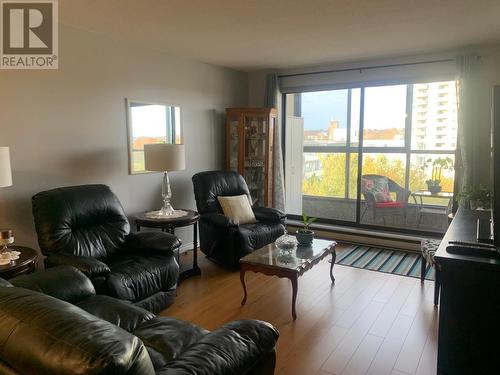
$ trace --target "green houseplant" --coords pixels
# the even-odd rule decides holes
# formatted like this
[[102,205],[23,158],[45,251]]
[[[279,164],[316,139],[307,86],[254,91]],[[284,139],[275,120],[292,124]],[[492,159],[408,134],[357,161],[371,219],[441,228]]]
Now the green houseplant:
[[311,224],[317,219],[304,214],[302,215],[303,221],[303,228],[299,228],[296,232],[296,238],[300,245],[310,245],[312,242],[314,237],[314,233],[310,228]]
[[425,181],[427,185],[428,189],[432,194],[436,194],[440,192],[442,188],[441,185],[441,175],[443,170],[453,170],[453,159],[449,157],[443,158],[442,157],[433,160],[429,158],[424,165],[424,168],[427,167],[427,163],[432,162],[432,174],[431,178]]
[[479,185],[479,187],[475,189],[471,186],[465,187],[457,194],[456,198],[458,202],[465,207],[469,208],[474,210],[478,208],[487,209],[491,209],[491,202],[493,194],[491,190],[483,185]]

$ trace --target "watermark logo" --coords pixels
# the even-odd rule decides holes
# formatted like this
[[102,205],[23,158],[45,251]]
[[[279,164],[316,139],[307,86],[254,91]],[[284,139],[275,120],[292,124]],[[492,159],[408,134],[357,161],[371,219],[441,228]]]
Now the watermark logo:
[[0,30],[1,34],[0,41],[0,69],[58,69],[58,13],[57,0],[29,0],[25,1],[7,0],[0,0],[0,15],[1,25]]

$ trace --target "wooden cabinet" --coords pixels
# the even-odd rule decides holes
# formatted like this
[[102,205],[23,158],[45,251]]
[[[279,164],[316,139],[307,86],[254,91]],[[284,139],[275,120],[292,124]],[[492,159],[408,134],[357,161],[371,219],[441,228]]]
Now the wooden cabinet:
[[274,184],[273,167],[273,138],[277,115],[277,110],[273,108],[226,108],[227,117],[226,140],[226,169],[239,172],[245,178],[251,194],[253,205],[269,207],[273,205],[273,188]]
[[477,219],[486,220],[490,219],[490,213],[486,211],[473,211],[459,208],[435,255],[436,264],[440,267],[441,287],[439,306],[439,329],[437,375],[483,375],[498,374],[500,367],[500,259],[449,253],[446,249],[451,241],[460,241],[473,244],[477,242]]

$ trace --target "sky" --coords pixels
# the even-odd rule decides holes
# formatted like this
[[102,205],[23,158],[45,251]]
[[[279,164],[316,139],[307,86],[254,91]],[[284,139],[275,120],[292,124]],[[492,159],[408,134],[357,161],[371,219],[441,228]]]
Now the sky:
[[[367,129],[404,128],[406,113],[406,85],[393,85],[395,86],[371,87],[365,89],[365,122],[364,127]],[[308,92],[301,94],[302,102],[302,116],[304,119],[304,128],[307,130],[327,130],[331,120],[339,120],[341,128],[346,128],[347,124],[347,112],[348,90],[333,90],[331,91]],[[353,89],[352,100],[352,115],[351,126],[358,126],[359,112],[359,101],[360,89]]]
[[[131,117],[133,132],[133,138],[144,137],[166,137],[168,124],[167,119],[167,107],[163,105],[136,105],[131,107]],[[175,134],[180,134],[181,130],[180,117],[180,108],[175,106]]]

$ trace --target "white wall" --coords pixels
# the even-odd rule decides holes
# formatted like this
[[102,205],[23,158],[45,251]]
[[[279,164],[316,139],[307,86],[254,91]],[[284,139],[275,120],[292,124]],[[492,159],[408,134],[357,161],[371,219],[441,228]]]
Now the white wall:
[[[59,71],[0,71],[0,145],[10,145],[14,186],[0,190],[0,227],[11,227],[14,231],[17,244],[37,247],[31,209],[31,196],[40,191],[61,186],[92,183],[107,183],[120,199],[128,215],[159,207],[161,203],[160,194],[161,173],[128,176],[128,163],[125,98],[177,104],[181,106],[186,154],[187,171],[172,173],[170,177],[174,196],[173,207],[195,208],[190,176],[199,171],[222,168],[224,158],[224,108],[231,106],[244,106],[247,102],[247,74],[178,58],[60,25],[60,54]],[[193,240],[191,228],[177,232],[185,244]]]

